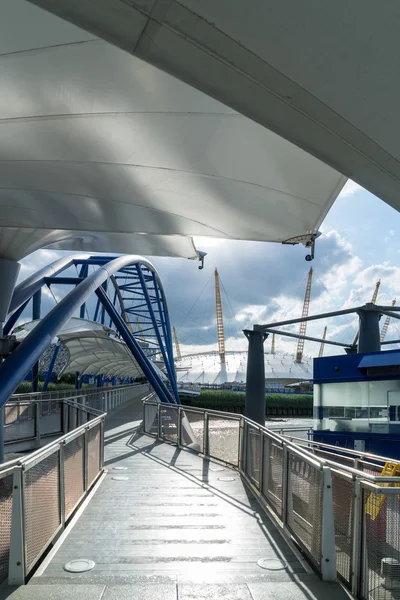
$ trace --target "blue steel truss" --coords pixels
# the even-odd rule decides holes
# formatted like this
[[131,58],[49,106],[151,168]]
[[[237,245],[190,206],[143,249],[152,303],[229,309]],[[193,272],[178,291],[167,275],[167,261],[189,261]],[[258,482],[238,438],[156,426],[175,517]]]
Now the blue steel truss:
[[[4,404],[28,372],[32,371],[32,388],[37,391],[39,358],[69,319],[74,316],[88,319],[113,328],[125,343],[162,402],[180,403],[175,373],[170,322],[164,291],[159,277],[153,265],[144,258],[136,256],[109,257],[105,256],[71,255],[55,262],[39,271],[24,281],[15,288],[4,330],[5,335],[11,334],[19,319],[24,316],[32,303],[32,319],[41,319],[42,288],[55,289],[64,296],[4,361],[0,368],[0,407]],[[56,344],[44,385],[45,390],[50,380],[59,349]],[[168,386],[154,365],[156,358],[168,377]]]

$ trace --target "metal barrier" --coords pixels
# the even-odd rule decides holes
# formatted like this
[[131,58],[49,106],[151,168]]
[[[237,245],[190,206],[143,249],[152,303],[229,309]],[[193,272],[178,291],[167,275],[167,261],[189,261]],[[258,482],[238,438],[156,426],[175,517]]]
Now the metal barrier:
[[[52,544],[64,528],[66,523],[102,472],[103,468],[104,427],[105,414],[95,409],[63,399],[58,401],[63,424],[70,431],[53,442],[23,458],[5,463],[0,467],[0,583],[8,577],[9,585],[20,585],[25,583],[26,576],[30,574],[47,548]],[[33,412],[37,416],[40,412],[40,403],[36,400]]]
[[[343,449],[316,444],[303,439],[294,441],[238,415],[189,407],[170,406],[150,401],[144,401],[144,431],[161,439],[198,450],[207,457],[214,458],[236,467],[264,506],[273,513],[284,530],[296,541],[323,580],[329,581],[339,578],[353,594],[366,600],[392,600],[394,590],[400,590],[400,490],[397,477],[379,477],[383,464],[391,459]],[[191,436],[184,428],[190,424]],[[197,444],[193,443],[193,433],[197,438]]]
[[66,413],[64,401],[78,402],[81,407],[92,408],[105,413],[115,409],[129,401],[149,385],[143,384],[105,388],[90,388],[86,390],[66,390],[55,392],[13,395],[4,407],[4,439],[6,452],[17,452],[30,450],[39,447],[51,439],[66,433],[80,424],[79,417],[79,411],[73,410]]

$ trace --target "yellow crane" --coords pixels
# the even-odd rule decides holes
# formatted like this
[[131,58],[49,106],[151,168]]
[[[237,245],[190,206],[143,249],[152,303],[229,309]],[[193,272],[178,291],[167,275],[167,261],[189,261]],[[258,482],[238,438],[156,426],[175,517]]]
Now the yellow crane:
[[[311,288],[312,284],[313,268],[311,267],[308,274],[307,284],[306,289],[303,306],[302,317],[303,318],[308,316],[310,302]],[[304,345],[305,340],[300,338],[298,340],[295,362],[301,364],[303,355]],[[301,322],[300,326],[299,335],[301,336],[305,336],[307,327],[307,322]]]
[[[378,280],[376,283],[374,292],[372,296],[371,303],[375,304],[377,299],[378,294],[381,282],[381,280]],[[353,346],[356,346],[357,343],[359,338],[359,330],[358,330],[355,337],[353,341]]]
[[225,346],[224,327],[223,320],[222,305],[220,289],[219,276],[217,268],[215,268],[215,283],[216,305],[216,312],[217,326],[218,342],[219,352],[221,363],[225,363]]
[[319,351],[318,358],[320,358],[323,356],[325,343],[324,343],[326,338],[327,330],[327,326],[325,326],[322,338],[323,341],[321,343],[320,349]]
[[137,329],[140,335],[140,338],[143,340],[145,340],[145,338],[143,330],[141,325],[139,321],[139,317],[137,315],[136,317]]
[[[387,316],[385,320],[384,324],[381,331],[380,342],[383,342],[386,336],[390,322],[391,317],[389,316]],[[392,307],[395,306],[396,302],[396,297],[392,302]]]
[[181,354],[180,347],[179,343],[175,326],[173,326],[173,332],[175,344],[176,354],[178,360],[181,360],[182,356]]

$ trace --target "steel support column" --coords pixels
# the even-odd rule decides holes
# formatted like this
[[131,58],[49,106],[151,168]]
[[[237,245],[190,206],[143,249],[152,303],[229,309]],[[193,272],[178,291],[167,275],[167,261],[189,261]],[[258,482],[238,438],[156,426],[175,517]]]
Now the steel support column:
[[[42,290],[40,288],[32,297],[32,321],[39,320],[41,317],[41,304]],[[39,382],[39,363],[38,361],[33,365],[32,372],[32,392],[38,392]]]
[[258,330],[244,330],[244,333],[248,340],[248,354],[246,384],[245,416],[261,425],[265,426],[265,374],[264,351],[264,342],[268,335]]
[[359,326],[359,336],[358,351],[359,353],[378,352],[381,350],[380,337],[379,321],[381,317],[381,312],[376,309],[375,305],[371,303],[367,303],[363,308],[357,311],[359,318],[360,325]]

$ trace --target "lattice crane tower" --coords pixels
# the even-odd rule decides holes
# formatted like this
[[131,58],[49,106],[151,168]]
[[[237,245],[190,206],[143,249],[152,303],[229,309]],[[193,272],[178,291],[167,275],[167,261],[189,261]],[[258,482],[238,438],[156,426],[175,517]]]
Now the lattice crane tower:
[[140,338],[143,340],[145,340],[145,338],[143,330],[141,325],[139,321],[139,317],[137,315],[136,317],[137,329],[140,335]]
[[327,326],[325,326],[322,338],[323,341],[321,343],[319,352],[318,357],[319,358],[321,358],[323,356],[325,343],[324,342],[326,338],[327,330]]
[[181,352],[176,330],[175,326],[173,326],[173,332],[175,344],[176,354],[178,360],[181,360],[182,358]]
[[[308,274],[307,284],[306,289],[303,306],[302,317],[303,318],[308,316],[310,303],[310,299],[312,282],[313,268],[311,267]],[[299,338],[297,347],[295,362],[301,364],[303,355],[304,345],[305,340],[300,338]],[[307,327],[307,322],[301,322],[300,327],[299,336],[305,336]]]
[[221,363],[225,363],[225,342],[224,329],[222,307],[221,296],[220,289],[219,276],[217,268],[215,268],[215,284],[216,306],[217,332],[218,336],[218,344],[219,352]]
[[[389,316],[387,316],[385,320],[384,324],[381,331],[380,341],[383,342],[386,336],[390,322],[391,317]],[[396,297],[392,302],[392,306],[395,306],[396,302]]]

